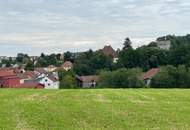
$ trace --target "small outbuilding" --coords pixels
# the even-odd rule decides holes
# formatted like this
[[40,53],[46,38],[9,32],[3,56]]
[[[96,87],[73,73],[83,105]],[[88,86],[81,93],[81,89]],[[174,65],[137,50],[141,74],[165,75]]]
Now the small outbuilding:
[[99,78],[100,77],[96,75],[84,76],[77,76],[79,75],[76,76],[77,84],[78,86],[84,88],[92,88],[97,86]]
[[161,70],[158,68],[154,68],[152,69],[151,69],[143,74],[142,77],[142,79],[146,85],[146,86],[150,86],[152,78]]

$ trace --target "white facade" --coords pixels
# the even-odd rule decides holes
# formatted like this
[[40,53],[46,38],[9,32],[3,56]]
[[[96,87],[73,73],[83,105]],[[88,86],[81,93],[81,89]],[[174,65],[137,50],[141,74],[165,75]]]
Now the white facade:
[[148,86],[146,87],[150,86],[151,82],[151,79],[145,79],[144,81],[146,86]]
[[71,67],[63,67],[64,70],[67,71],[71,70],[73,68]]
[[117,63],[119,58],[114,58],[113,61],[113,63]]
[[20,79],[20,84],[22,84],[27,80],[31,80],[29,78],[27,79]]
[[157,41],[157,46],[161,49],[169,50],[171,46],[171,42],[169,40],[167,41]]
[[46,76],[42,78],[39,80],[39,83],[43,84],[45,87],[43,88],[48,89],[59,89],[59,81],[55,81],[55,82],[50,79]]

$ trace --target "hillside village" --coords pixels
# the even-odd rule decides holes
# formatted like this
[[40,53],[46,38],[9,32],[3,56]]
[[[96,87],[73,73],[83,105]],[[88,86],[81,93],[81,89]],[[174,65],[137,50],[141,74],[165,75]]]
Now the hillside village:
[[[116,80],[119,76],[121,80],[122,75],[126,71],[126,75],[124,75],[124,79],[119,81],[115,81],[114,85],[116,83],[129,82],[124,84],[129,87],[132,82],[127,80],[134,80],[132,86],[144,86],[148,87],[151,86],[151,80],[160,72],[162,72],[160,67],[164,65],[170,65],[170,63],[165,63],[168,61],[158,61],[167,58],[169,52],[173,52],[170,49],[174,46],[170,36],[165,37],[161,38],[155,42],[151,42],[150,44],[134,49],[131,46],[131,42],[129,38],[126,39],[122,50],[118,49],[117,52],[112,46],[108,45],[101,49],[96,51],[89,50],[88,52],[84,52],[76,53],[66,52],[63,54],[58,54],[46,55],[42,53],[41,56],[27,56],[27,54],[20,54],[16,57],[11,57],[1,56],[0,59],[1,64],[0,75],[0,88],[25,88],[48,89],[58,89],[64,86],[77,86],[73,88],[93,88],[102,85],[107,86],[107,85],[111,86],[113,85],[108,83],[108,82]],[[135,55],[139,53],[145,53],[139,56],[143,58],[134,59],[137,57]],[[117,72],[120,74],[113,79],[108,79],[114,76]],[[145,59],[142,64],[136,60],[141,61],[144,57],[149,59]],[[121,70],[123,68],[128,68],[125,70]],[[143,70],[136,69],[134,68],[140,68]],[[122,88],[122,84],[117,84],[121,86]],[[127,73],[131,73],[128,75],[127,77]],[[106,78],[106,73],[108,75]],[[107,79],[107,84],[105,82]],[[21,62],[14,62],[19,61]]]
[[[13,65],[10,67],[4,67],[7,65],[3,65],[1,69],[0,70],[0,84],[1,88],[32,88],[43,89],[41,88],[48,89],[59,89],[60,83],[59,81],[58,70],[70,71],[73,67],[73,63],[70,61],[66,61],[59,67],[57,67],[53,65],[49,65],[48,67],[34,68],[34,70],[33,71],[25,70],[25,68],[23,67],[18,66],[17,64]],[[98,76],[94,75],[86,76],[80,76],[76,75],[76,81],[78,86],[81,87],[89,87],[93,86],[95,87],[98,80]],[[107,56],[111,56],[113,60],[113,63],[116,63],[118,59],[117,55],[118,55],[116,51],[110,46],[105,46],[102,50],[103,53]],[[37,60],[39,58],[37,57],[29,57],[33,60]],[[1,56],[1,61],[4,59],[10,59],[7,57],[3,56],[2,58]],[[16,57],[12,58],[11,56],[12,60],[16,60]]]

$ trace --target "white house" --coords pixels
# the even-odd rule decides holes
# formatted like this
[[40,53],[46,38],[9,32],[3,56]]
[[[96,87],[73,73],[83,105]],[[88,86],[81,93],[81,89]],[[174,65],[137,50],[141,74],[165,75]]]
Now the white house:
[[157,41],[157,46],[161,49],[169,50],[171,46],[171,42],[168,40],[166,41]]
[[35,68],[34,73],[36,76],[36,77],[41,78],[42,78],[48,75],[48,73],[46,69],[44,68]]
[[48,89],[59,89],[59,84],[60,84],[58,79],[56,78],[52,75],[48,75],[48,76],[41,77],[37,79],[39,83],[44,85],[45,87],[43,88]]

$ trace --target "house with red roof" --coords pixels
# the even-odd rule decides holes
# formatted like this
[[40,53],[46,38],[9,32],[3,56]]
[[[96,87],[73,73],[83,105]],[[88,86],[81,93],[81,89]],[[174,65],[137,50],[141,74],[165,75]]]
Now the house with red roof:
[[72,69],[73,67],[73,63],[69,61],[66,61],[66,63],[65,61],[61,67],[63,69],[67,71]]
[[144,73],[143,74],[141,78],[144,82],[145,82],[146,86],[150,86],[151,82],[151,79],[161,70],[158,68],[155,68],[151,69],[148,71]]
[[16,75],[13,71],[14,70],[0,70],[0,87],[3,88],[19,88],[21,84],[20,85],[20,80],[19,76]]
[[112,58],[114,63],[116,63],[118,60],[118,55],[116,51],[109,45],[110,46],[104,46],[104,49],[103,47],[102,52],[105,54],[103,55],[110,56]]

